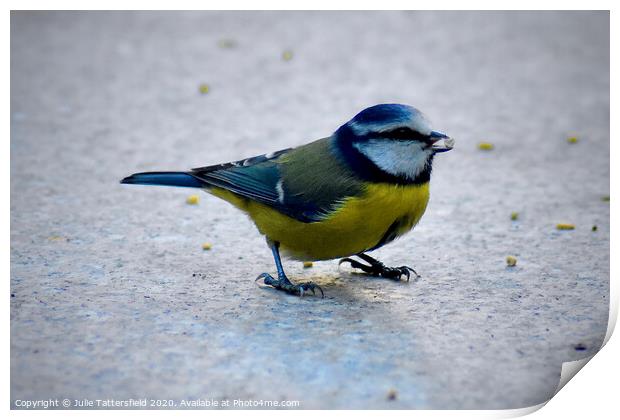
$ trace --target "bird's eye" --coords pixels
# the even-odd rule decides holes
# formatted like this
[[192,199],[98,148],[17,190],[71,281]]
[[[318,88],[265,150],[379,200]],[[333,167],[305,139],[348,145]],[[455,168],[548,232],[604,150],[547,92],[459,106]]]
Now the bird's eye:
[[408,127],[399,127],[386,132],[375,133],[375,138],[383,138],[391,140],[404,140],[409,141],[416,140],[426,142],[428,137]]
[[413,133],[411,129],[403,127],[392,130],[392,131],[389,132],[389,137],[393,139],[407,139],[411,138]]
[[400,127],[389,132],[387,137],[391,139],[397,140],[418,141],[424,142],[426,143],[430,140],[429,137],[419,132],[408,127]]
[[401,127],[392,130],[386,133],[385,137],[395,140],[413,140],[418,137],[416,132],[410,128],[406,127]]

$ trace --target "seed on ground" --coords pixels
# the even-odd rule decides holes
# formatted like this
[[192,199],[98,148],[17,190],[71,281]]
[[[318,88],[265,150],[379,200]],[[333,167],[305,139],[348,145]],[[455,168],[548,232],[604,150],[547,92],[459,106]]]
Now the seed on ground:
[[199,196],[197,195],[191,195],[186,199],[186,203],[190,205],[197,205],[199,202]]
[[575,225],[574,224],[566,223],[558,223],[555,227],[559,230],[573,230],[575,229]]
[[202,244],[202,249],[205,250],[211,250],[212,246],[212,244],[208,242],[206,242]]
[[512,267],[516,266],[517,262],[517,261],[516,257],[512,256],[507,256],[506,259],[506,264],[511,267]]
[[489,142],[482,142],[478,143],[478,148],[481,150],[489,151],[494,149],[494,144]]
[[284,50],[282,54],[282,60],[287,61],[288,61],[292,60],[293,56],[293,51],[289,50]]
[[223,49],[231,49],[236,47],[237,45],[236,41],[232,39],[222,39],[218,41],[218,46]]
[[390,389],[388,392],[386,397],[388,401],[393,401],[397,399],[398,395],[398,394],[397,390],[394,389]]
[[311,261],[304,261],[303,263],[303,267],[305,268],[309,268],[313,267],[313,262]]

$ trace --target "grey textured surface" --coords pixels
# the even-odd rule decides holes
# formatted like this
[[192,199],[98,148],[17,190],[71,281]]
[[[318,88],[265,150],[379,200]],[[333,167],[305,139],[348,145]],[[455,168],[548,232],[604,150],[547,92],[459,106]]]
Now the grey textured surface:
[[[515,408],[543,402],[556,390],[562,362],[591,355],[600,346],[607,326],[609,278],[609,205],[600,198],[609,193],[609,29],[607,13],[442,13],[392,12],[360,13],[12,13],[11,26],[11,398],[207,398],[301,400],[301,408]],[[241,158],[300,144],[327,135],[363,108],[379,102],[407,102],[426,112],[438,128],[457,138],[456,150],[436,159],[427,213],[413,233],[374,253],[387,263],[414,265],[424,278],[408,284],[363,277],[330,260],[304,270],[298,262],[284,263],[292,279],[313,280],[325,289],[326,299],[300,298],[257,287],[253,280],[258,273],[274,270],[270,252],[247,218],[226,203],[202,193],[199,206],[184,204],[190,190],[118,185],[120,178],[135,171],[182,169]],[[476,143],[485,140],[496,144],[492,152],[477,151]],[[556,222],[575,223],[575,231],[556,231]],[[509,253],[518,257],[518,266],[506,269],[505,258]],[[235,40],[235,48],[221,48],[221,39]],[[200,82],[211,85],[207,96],[198,93]],[[564,139],[575,133],[581,140],[572,146]],[[286,48],[294,52],[290,62],[280,58]],[[213,242],[212,251],[201,251],[203,241]],[[396,400],[386,398],[390,388],[398,391]],[[510,221],[512,211],[520,212],[519,221]]]

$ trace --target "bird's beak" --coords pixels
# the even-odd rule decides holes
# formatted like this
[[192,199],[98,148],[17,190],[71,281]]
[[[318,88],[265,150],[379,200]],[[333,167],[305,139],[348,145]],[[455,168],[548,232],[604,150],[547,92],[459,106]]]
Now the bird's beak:
[[[440,153],[449,151],[453,149],[455,141],[454,139],[443,133],[436,131],[432,131],[430,135],[432,145],[432,149],[434,153]],[[443,145],[437,145],[436,143],[441,140],[443,140]]]

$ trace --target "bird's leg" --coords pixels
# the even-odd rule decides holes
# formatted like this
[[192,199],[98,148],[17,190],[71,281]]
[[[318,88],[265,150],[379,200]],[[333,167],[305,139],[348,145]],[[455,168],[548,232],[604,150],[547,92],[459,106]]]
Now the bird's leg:
[[391,267],[387,267],[381,262],[363,253],[361,253],[356,255],[370,265],[367,265],[350,258],[344,258],[340,260],[339,264],[346,262],[350,263],[352,267],[363,271],[372,275],[397,280],[401,280],[402,275],[406,276],[406,281],[409,281],[412,273],[415,274],[416,278],[419,276],[413,268],[407,266]]
[[279,252],[279,242],[274,242],[269,244],[271,248],[274,258],[278,274],[278,279],[273,278],[269,273],[263,273],[258,276],[256,280],[262,279],[265,285],[268,285],[291,294],[299,295],[300,297],[304,295],[306,291],[311,291],[314,295],[316,290],[320,291],[322,297],[325,297],[321,287],[312,282],[293,284],[284,273]]

